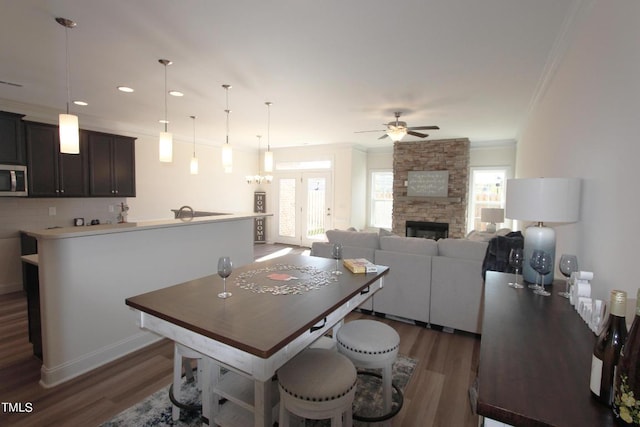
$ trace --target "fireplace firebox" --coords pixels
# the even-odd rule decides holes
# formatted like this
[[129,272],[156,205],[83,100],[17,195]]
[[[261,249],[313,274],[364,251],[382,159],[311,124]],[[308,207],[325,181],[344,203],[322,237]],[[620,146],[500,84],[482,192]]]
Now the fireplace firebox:
[[449,224],[447,223],[420,221],[406,221],[406,237],[416,237],[437,240],[448,237]]

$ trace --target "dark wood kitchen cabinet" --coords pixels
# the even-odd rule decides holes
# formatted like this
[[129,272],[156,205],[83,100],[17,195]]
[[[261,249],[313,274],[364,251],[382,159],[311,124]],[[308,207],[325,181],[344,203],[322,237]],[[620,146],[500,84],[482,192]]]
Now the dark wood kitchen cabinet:
[[23,132],[23,126],[22,119],[23,115],[19,114],[4,112],[0,112],[0,164],[9,164],[26,165],[26,157]]
[[99,197],[135,197],[136,193],[135,178],[135,138],[121,136],[95,132],[90,132],[88,136],[89,156],[89,190],[90,196]]
[[64,154],[59,151],[59,135],[58,126],[33,122],[25,122],[25,136],[27,153],[29,197],[88,197],[87,131],[80,131],[80,154]]

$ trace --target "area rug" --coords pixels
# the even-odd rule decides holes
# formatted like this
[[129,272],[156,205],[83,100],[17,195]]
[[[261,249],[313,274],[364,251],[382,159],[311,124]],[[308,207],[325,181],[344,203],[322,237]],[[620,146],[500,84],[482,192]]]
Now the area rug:
[[[172,407],[169,397],[169,385],[127,409],[105,423],[100,427],[157,427],[168,426],[193,427],[202,425],[199,411],[181,411],[181,419],[173,423],[171,416]],[[354,413],[363,418],[372,418],[382,415],[378,408],[382,408],[381,397],[381,380],[375,376],[359,374],[356,396],[354,403]],[[396,387],[403,391],[408,383],[418,361],[399,355],[393,367],[393,382]],[[200,395],[193,382],[186,382],[184,376],[181,388],[181,401],[186,404],[199,404]],[[308,421],[306,427],[321,427],[330,426],[330,421]],[[366,427],[368,423],[354,420],[353,426]],[[394,405],[398,405],[400,399],[394,389]]]

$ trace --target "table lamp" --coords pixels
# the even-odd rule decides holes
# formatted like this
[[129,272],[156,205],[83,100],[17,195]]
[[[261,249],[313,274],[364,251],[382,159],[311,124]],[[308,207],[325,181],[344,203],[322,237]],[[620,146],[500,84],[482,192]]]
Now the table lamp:
[[504,222],[504,209],[500,208],[481,208],[481,222],[488,223],[486,227],[487,232],[495,233],[497,228],[496,225],[497,224]]
[[[553,263],[555,263],[555,232],[552,228],[544,226],[544,222],[563,223],[577,222],[579,218],[580,192],[580,178],[532,178],[528,179],[507,179],[506,196],[506,217],[512,219],[535,222],[538,224],[526,228],[524,238],[524,260],[523,277],[526,282],[535,283],[538,273],[528,264],[534,250],[539,249],[549,252]],[[544,284],[551,284],[553,280],[554,265],[552,263],[551,270],[552,274],[546,274]]]

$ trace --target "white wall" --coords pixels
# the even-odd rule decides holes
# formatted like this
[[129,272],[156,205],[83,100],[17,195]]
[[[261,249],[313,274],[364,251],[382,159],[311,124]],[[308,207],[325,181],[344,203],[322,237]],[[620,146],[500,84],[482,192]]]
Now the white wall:
[[572,253],[577,255],[580,268],[595,272],[593,284],[595,297],[608,300],[611,289],[627,290],[629,298],[635,298],[639,284],[635,276],[638,238],[637,221],[640,203],[637,181],[640,152],[640,83],[640,50],[637,45],[640,38],[640,2],[633,0],[596,0],[588,3],[577,21],[565,55],[544,93],[535,107],[519,140],[516,173],[518,177],[582,177],[581,220],[575,224],[557,226],[557,254]]
[[138,136],[136,143],[136,175],[137,197],[128,199],[130,209],[129,220],[165,219],[174,216],[170,209],[177,209],[186,204],[197,210],[229,212],[253,212],[253,196],[254,186],[247,184],[244,175],[257,173],[258,151],[234,148],[233,155],[233,171],[230,175],[223,172],[221,157],[221,147],[201,144],[196,146],[196,154],[199,160],[199,174],[190,175],[189,166],[193,151],[192,143],[174,141],[173,163],[160,163],[158,159],[158,143],[156,137]]

